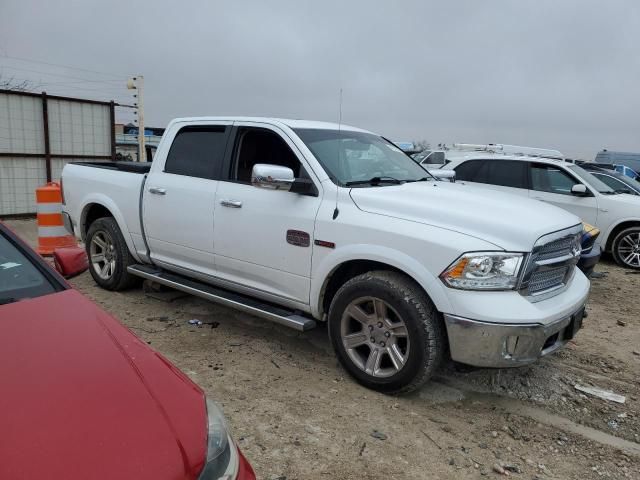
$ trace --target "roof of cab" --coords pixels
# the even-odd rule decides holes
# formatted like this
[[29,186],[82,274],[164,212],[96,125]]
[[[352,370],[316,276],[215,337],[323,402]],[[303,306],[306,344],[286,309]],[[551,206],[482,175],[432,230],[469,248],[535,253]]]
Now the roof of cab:
[[268,117],[254,117],[232,116],[205,116],[203,117],[193,117],[177,118],[171,121],[171,123],[187,123],[196,122],[219,121],[250,122],[255,122],[264,123],[281,126],[286,126],[293,129],[313,129],[336,130],[353,131],[367,133],[372,133],[372,132],[352,126],[330,122],[296,119],[288,119]]

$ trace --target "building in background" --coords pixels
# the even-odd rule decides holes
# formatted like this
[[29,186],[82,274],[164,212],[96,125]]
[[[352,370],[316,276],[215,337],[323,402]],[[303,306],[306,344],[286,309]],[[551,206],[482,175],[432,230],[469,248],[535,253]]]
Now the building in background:
[[[122,124],[115,124],[116,148],[116,160],[139,161],[138,156],[138,135],[139,131],[138,127],[130,123],[126,125]],[[151,161],[154,155],[160,140],[164,132],[165,128],[145,127],[145,145],[147,161]]]

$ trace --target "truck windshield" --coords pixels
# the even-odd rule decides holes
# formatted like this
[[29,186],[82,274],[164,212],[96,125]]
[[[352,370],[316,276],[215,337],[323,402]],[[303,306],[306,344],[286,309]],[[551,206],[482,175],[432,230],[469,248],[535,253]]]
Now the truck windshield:
[[592,188],[596,189],[599,193],[607,195],[612,195],[618,193],[613,189],[597,178],[586,170],[577,165],[573,164],[568,166],[569,170],[570,169],[581,177],[583,181],[587,182]]
[[22,253],[18,246],[9,241],[2,231],[0,231],[0,305],[11,303],[28,298],[32,298],[56,292],[56,289],[40,270],[36,266],[32,264],[29,258]]
[[295,131],[320,163],[334,183],[340,186],[378,186],[434,179],[410,157],[392,143],[378,136],[362,132],[319,129],[296,129]]

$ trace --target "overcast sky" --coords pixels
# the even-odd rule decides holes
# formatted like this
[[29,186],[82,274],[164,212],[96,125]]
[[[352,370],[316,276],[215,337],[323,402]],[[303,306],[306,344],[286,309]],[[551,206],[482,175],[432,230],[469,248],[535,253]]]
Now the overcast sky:
[[[32,80],[48,92],[93,98],[131,99],[123,85],[128,74],[142,73],[145,78],[146,125],[163,126],[175,116],[234,114],[290,117],[337,121],[339,108],[339,90],[343,89],[342,122],[373,130],[395,140],[426,140],[430,142],[507,143],[560,149],[568,155],[592,159],[600,148],[640,151],[640,1],[551,0],[457,1],[226,1],[68,1],[0,0],[0,76]],[[82,68],[107,74],[67,69],[23,59]]]

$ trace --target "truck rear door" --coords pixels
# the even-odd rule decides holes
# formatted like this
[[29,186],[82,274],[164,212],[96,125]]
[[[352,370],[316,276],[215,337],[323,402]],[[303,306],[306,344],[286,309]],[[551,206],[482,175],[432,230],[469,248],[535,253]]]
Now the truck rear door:
[[176,123],[167,134],[173,141],[161,146],[154,160],[159,165],[154,165],[146,181],[143,199],[143,219],[145,232],[152,259],[160,265],[170,269],[177,267],[215,276],[213,247],[214,202],[232,122],[208,122],[202,125]]

